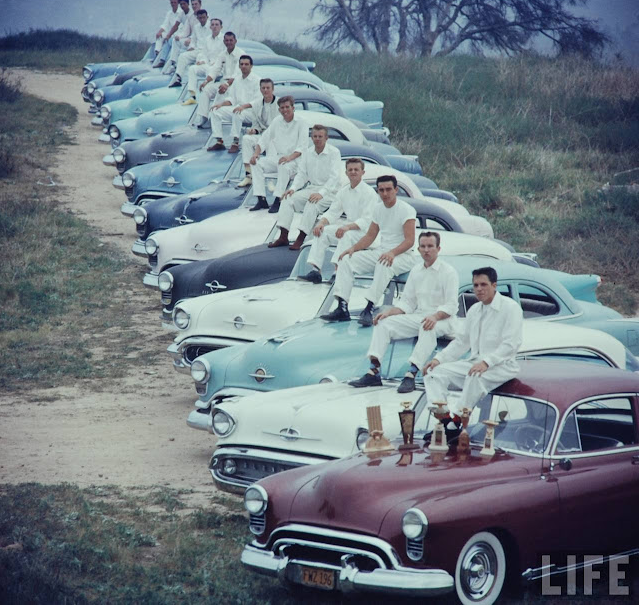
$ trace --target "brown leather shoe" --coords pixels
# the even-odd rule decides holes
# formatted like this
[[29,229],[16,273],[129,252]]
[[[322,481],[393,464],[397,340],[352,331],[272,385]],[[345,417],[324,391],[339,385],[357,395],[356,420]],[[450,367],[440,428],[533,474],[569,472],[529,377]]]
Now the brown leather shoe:
[[289,240],[288,238],[289,234],[288,230],[281,227],[280,229],[280,233],[279,237],[275,240],[269,243],[268,246],[270,248],[285,246],[289,245]]
[[207,148],[207,152],[222,150],[226,148],[223,142],[218,142],[213,145]]
[[300,231],[298,236],[294,243],[292,243],[289,247],[290,250],[294,250],[295,251],[299,250],[302,246],[305,239],[306,235],[304,232]]
[[228,150],[228,153],[232,154],[240,152],[239,151],[239,144],[234,142],[230,147]]

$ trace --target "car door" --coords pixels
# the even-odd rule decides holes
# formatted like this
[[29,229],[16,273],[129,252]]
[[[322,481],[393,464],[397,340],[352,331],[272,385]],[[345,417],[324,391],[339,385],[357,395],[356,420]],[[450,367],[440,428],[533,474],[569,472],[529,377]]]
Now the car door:
[[553,451],[554,468],[552,476],[558,481],[564,530],[564,541],[569,553],[606,554],[625,551],[637,544],[638,530],[638,395],[622,394],[596,397],[576,403],[566,414]]

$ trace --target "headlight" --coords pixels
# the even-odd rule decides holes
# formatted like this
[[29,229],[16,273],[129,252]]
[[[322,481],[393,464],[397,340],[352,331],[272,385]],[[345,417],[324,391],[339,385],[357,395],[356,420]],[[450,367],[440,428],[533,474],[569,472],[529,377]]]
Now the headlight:
[[369,438],[369,430],[362,428],[358,430],[356,440],[356,444],[359,450],[363,450],[363,449]]
[[96,104],[100,104],[103,102],[104,98],[104,92],[100,89],[96,89],[98,90],[95,90],[92,96],[94,101]]
[[89,82],[87,86],[87,93],[91,96],[96,89],[96,85],[95,82]]
[[139,207],[134,210],[133,217],[134,220],[137,225],[143,225],[147,220],[147,212],[143,207]]
[[266,490],[262,487],[258,485],[253,485],[246,490],[244,496],[244,505],[247,511],[251,514],[256,515],[264,513],[267,507],[268,501],[268,496]]
[[126,158],[126,154],[125,150],[120,147],[116,147],[112,152],[112,154],[116,163],[122,163],[124,162]]
[[191,375],[193,380],[198,383],[206,383],[209,379],[211,374],[211,370],[209,362],[205,360],[198,358],[192,363],[191,368]]
[[125,188],[132,188],[134,185],[136,181],[135,176],[132,172],[128,171],[123,174],[122,179],[123,184]]
[[190,315],[183,309],[179,307],[175,307],[173,314],[173,321],[177,328],[183,330],[188,328],[190,321]]
[[109,120],[111,116],[111,110],[109,105],[103,105],[100,109],[100,117],[104,120]]
[[231,433],[235,427],[235,423],[231,416],[222,410],[215,409],[212,415],[212,425],[214,432],[217,436],[225,437]]
[[86,82],[90,80],[93,76],[93,72],[94,73],[92,69],[88,67],[84,67],[83,70],[83,77]]
[[237,467],[236,462],[232,459],[225,459],[223,465],[223,472],[228,475],[233,475],[237,472]]
[[169,292],[173,287],[174,279],[172,274],[168,271],[164,271],[160,273],[158,280],[158,287],[161,292]]
[[118,127],[116,125],[112,124],[109,128],[109,134],[112,139],[116,140],[120,139],[120,131]]
[[402,533],[409,539],[418,539],[424,537],[427,531],[428,523],[427,518],[423,512],[415,508],[411,508],[405,512],[402,518]]

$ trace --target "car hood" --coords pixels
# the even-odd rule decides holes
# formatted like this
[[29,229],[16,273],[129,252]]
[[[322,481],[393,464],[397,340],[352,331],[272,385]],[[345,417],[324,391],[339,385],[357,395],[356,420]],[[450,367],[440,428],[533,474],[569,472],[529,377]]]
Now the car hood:
[[138,116],[148,111],[163,107],[167,105],[175,104],[178,100],[181,90],[178,88],[168,88],[164,87],[156,89],[144,91],[135,95],[128,101],[127,110],[129,114]]
[[191,315],[190,327],[177,336],[178,343],[188,336],[204,336],[228,338],[239,340],[253,341],[276,329],[313,317],[321,305],[330,289],[329,285],[315,285],[308,282],[292,280],[223,293],[212,294],[184,301],[180,306]]
[[[341,458],[357,452],[356,439],[358,429],[367,427],[367,406],[381,405],[384,432],[387,437],[396,437],[400,432],[400,423],[398,413],[402,409],[401,402],[409,401],[413,403],[423,395],[422,390],[407,394],[396,393],[397,382],[390,381],[384,388],[376,387],[357,389],[344,383],[331,383],[301,387],[254,395],[237,400],[223,402],[219,407],[230,413],[236,421],[236,428],[229,437],[217,439],[219,447],[240,445],[331,458]],[[286,437],[281,434],[285,431],[289,432]]]
[[[125,124],[119,125],[121,136],[121,140],[125,141],[130,140],[137,140],[149,136],[146,132],[151,127],[152,136],[157,136],[174,127],[184,127],[192,113],[193,109],[189,107],[185,107],[176,104],[163,107],[150,111],[144,113],[139,116],[132,118]],[[203,131],[210,134],[208,129]]]
[[299,522],[372,535],[381,535],[383,524],[391,535],[399,533],[402,513],[409,508],[420,505],[430,511],[428,515],[431,523],[447,519],[446,513],[449,507],[456,506],[457,498],[478,499],[483,502],[487,490],[500,483],[528,478],[530,469],[540,468],[540,461],[498,452],[490,461],[483,460],[475,449],[465,460],[449,455],[439,462],[424,447],[404,456],[398,450],[374,454],[360,454],[347,458],[273,475],[260,482],[270,496],[276,518],[292,523]]

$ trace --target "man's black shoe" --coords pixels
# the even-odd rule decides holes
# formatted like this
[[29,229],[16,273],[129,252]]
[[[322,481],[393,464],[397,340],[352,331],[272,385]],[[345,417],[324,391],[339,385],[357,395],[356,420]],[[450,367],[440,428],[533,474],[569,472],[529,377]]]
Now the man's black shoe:
[[415,378],[412,376],[405,376],[401,382],[397,390],[398,393],[409,393],[415,391]]
[[364,327],[371,327],[373,324],[373,320],[371,311],[369,309],[365,308],[360,314],[358,321],[359,324]]
[[250,211],[256,211],[269,208],[269,206],[267,202],[265,197],[261,196],[257,196],[257,202],[251,209],[250,207]]
[[321,273],[317,270],[313,270],[304,276],[301,276],[299,279],[310,282],[314,284],[318,284],[322,282],[322,277]]
[[180,78],[177,78],[173,83],[168,86],[169,87],[178,87],[182,86],[182,83]]
[[276,199],[270,208],[269,207],[268,213],[278,213],[278,212],[280,208],[280,200],[281,199],[277,198]]
[[343,309],[339,306],[331,312],[327,314],[319,316],[321,319],[327,321],[331,322],[335,322],[350,321],[350,315],[348,311]]
[[361,378],[348,382],[349,385],[357,388],[382,386],[380,374],[372,374],[367,371]]

